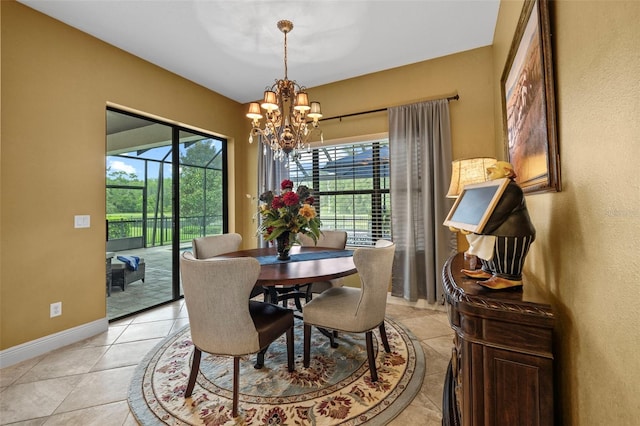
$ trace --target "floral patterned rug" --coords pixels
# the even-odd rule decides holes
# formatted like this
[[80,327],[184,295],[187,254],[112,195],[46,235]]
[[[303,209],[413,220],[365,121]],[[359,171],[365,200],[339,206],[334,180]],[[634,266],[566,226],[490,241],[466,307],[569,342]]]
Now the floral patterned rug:
[[396,416],[410,403],[421,387],[425,370],[424,355],[418,340],[399,324],[387,318],[385,322],[391,353],[385,353],[376,330],[374,346],[377,353],[378,383],[371,382],[367,361],[364,334],[339,333],[338,348],[331,348],[328,339],[314,328],[312,333],[311,366],[305,369],[302,364],[302,321],[295,321],[295,372],[289,373],[286,366],[286,348],[284,335],[270,346],[265,356],[265,366],[261,369],[254,369],[255,355],[240,358],[239,415],[234,419],[231,415],[233,358],[208,355],[203,352],[198,379],[192,397],[187,399],[183,397],[187,382],[193,349],[188,326],[163,341],[146,356],[137,369],[129,390],[129,405],[137,420],[143,425],[362,425],[384,425]]

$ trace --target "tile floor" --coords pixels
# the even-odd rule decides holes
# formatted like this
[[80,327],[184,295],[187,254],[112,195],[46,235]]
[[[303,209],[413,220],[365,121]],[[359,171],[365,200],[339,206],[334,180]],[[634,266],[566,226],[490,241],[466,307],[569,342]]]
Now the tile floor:
[[[138,363],[163,338],[189,322],[183,301],[181,300],[110,324],[108,331],[97,336],[0,370],[0,423],[25,426],[54,425],[106,426],[138,424],[129,409],[127,399],[129,384]],[[434,309],[423,309],[390,302],[387,308],[387,315],[403,324],[420,340],[426,358],[426,371],[421,391],[404,411],[389,424],[400,426],[417,423],[424,426],[441,425],[441,406],[443,382],[450,354],[453,336],[443,307],[438,306]]]

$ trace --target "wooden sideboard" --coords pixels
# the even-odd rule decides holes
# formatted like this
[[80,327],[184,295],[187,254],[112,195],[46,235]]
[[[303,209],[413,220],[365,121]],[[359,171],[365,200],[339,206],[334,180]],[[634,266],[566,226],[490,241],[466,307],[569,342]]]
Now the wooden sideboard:
[[460,270],[466,267],[463,253],[458,253],[447,260],[443,268],[443,283],[450,324],[455,333],[451,359],[445,382],[443,398],[443,425],[486,426],[518,426],[533,425],[548,426],[554,424],[553,341],[554,314],[548,301],[533,284],[528,283],[525,275],[522,289],[497,291],[484,288],[462,274]]

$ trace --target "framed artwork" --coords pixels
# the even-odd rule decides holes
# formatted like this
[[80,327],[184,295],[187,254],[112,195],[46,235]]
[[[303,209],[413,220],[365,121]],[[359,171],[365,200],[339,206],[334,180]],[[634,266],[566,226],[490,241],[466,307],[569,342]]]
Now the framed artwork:
[[526,193],[561,191],[560,174],[560,162],[557,137],[555,99],[548,0],[525,0],[524,5],[501,79],[503,119],[508,161],[513,165],[517,176],[516,181]]
[[443,225],[453,227],[475,233],[481,233],[488,220],[505,190],[510,180],[507,178],[503,178],[475,184],[465,185],[462,191],[456,200],[445,220]]

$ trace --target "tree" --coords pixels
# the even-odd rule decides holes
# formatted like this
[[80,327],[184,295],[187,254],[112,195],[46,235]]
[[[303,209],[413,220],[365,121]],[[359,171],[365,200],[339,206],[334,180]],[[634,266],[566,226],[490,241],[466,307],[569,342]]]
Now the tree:
[[180,157],[180,212],[182,217],[205,218],[201,225],[207,227],[213,224],[221,225],[223,214],[223,189],[222,170],[220,166],[220,148],[216,146],[217,141],[210,139],[203,139],[189,146]]
[[106,194],[106,202],[107,214],[128,213],[137,213],[142,211],[143,192],[136,190],[108,187],[114,185],[144,187],[144,182],[138,179],[135,173],[130,173],[120,170],[113,170],[109,167],[107,170],[107,176],[106,183],[107,187]]

